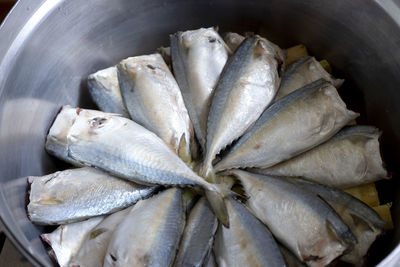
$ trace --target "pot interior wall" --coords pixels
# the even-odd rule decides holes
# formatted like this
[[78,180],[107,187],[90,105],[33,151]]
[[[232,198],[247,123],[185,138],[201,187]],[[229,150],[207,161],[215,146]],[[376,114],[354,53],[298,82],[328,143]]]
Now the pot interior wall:
[[[361,113],[359,123],[376,125],[383,131],[382,140],[383,154],[389,170],[393,172],[394,179],[378,183],[382,202],[393,201],[399,186],[395,183],[400,153],[400,127],[399,123],[400,107],[400,92],[398,88],[400,81],[400,27],[373,1],[358,0],[348,1],[328,1],[252,0],[248,1],[216,0],[207,1],[185,0],[164,1],[126,0],[58,0],[45,2],[41,7],[33,6],[34,10],[25,9],[24,0],[18,4],[8,21],[14,16],[24,16],[24,12],[30,13],[31,19],[21,30],[19,35],[5,33],[6,26],[1,33],[10,40],[0,68],[0,192],[1,202],[0,211],[5,230],[12,235],[13,239],[31,260],[46,265],[51,264],[39,239],[43,227],[31,225],[26,216],[25,207],[26,176],[46,174],[68,166],[46,154],[43,148],[46,133],[61,105],[68,104],[73,106],[94,107],[89,97],[86,86],[86,76],[95,71],[117,63],[125,57],[153,52],[157,47],[169,45],[168,35],[177,31],[219,25],[220,31],[257,32],[285,48],[301,43],[307,46],[311,54],[320,59],[327,59],[333,66],[339,77],[344,77],[346,82],[340,92],[349,107]],[[379,262],[398,242],[400,235],[388,232],[372,253],[370,264]],[[396,203],[392,210],[399,211]],[[399,221],[395,216],[396,227]]]

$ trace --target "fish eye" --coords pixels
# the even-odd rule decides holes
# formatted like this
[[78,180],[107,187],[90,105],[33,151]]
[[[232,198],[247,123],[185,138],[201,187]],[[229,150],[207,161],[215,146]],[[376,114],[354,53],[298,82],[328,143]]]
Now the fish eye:
[[217,41],[215,37],[209,37],[208,39],[210,43],[213,43]]
[[102,126],[107,120],[106,118],[98,117],[94,118],[89,122],[91,128],[100,128],[100,126]]
[[153,70],[154,70],[156,69],[157,68],[152,65],[148,64],[147,67]]

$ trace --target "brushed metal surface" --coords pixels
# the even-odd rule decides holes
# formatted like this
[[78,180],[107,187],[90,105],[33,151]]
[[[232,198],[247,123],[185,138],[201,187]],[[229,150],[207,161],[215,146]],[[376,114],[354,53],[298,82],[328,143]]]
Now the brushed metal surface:
[[[400,48],[399,1],[347,0],[306,0],[302,1],[288,0],[211,0],[207,1],[191,0],[151,1],[133,0],[20,0],[0,29],[0,225],[8,236],[34,265],[52,265],[38,237],[43,228],[31,224],[26,217],[24,196],[26,189],[25,176],[45,174],[67,166],[45,154],[43,147],[45,135],[60,106],[65,104],[93,107],[86,88],[86,78],[89,73],[115,64],[125,57],[149,53],[161,45],[168,45],[168,35],[179,30],[193,29],[203,26],[219,25],[221,31],[254,31],[285,47],[301,43],[305,44],[314,56],[327,59],[347,80],[341,92],[351,108],[362,113],[361,122],[375,125],[383,131],[382,146],[388,169],[394,173],[394,180],[378,184],[383,200],[390,200],[400,193],[396,175],[399,171],[400,153]],[[375,262],[381,261],[399,242],[400,234],[397,230],[373,256]],[[380,264],[383,266],[393,266],[400,259],[400,246]],[[394,206],[395,224],[399,226],[399,196]]]

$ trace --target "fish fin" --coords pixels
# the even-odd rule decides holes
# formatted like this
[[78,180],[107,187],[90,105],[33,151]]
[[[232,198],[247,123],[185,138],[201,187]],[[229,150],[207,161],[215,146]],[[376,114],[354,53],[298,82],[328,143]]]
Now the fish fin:
[[223,200],[228,197],[232,197],[241,201],[244,202],[248,200],[248,197],[246,196],[230,190],[232,183],[222,183],[220,184],[211,184],[212,187],[205,191],[205,195],[210,204],[211,207],[215,215],[219,220],[225,227],[229,228],[229,215],[227,211],[226,206]]
[[322,67],[323,67],[326,72],[331,73],[332,73],[332,69],[328,61],[324,59],[320,61],[319,62]]
[[229,228],[229,217],[226,206],[224,200],[225,197],[221,190],[205,190],[205,195],[215,215],[218,219],[225,227]]
[[343,231],[339,230],[328,220],[326,222],[326,226],[329,233],[330,233],[337,238],[340,242],[344,243],[347,247],[345,253],[351,251],[353,248],[358,242],[357,238],[354,235],[349,228],[347,231]]
[[214,184],[215,184],[219,183],[218,178],[217,176],[216,176],[211,163],[205,162],[201,165],[200,170],[200,176],[204,178],[207,182]]
[[179,141],[178,154],[178,155],[186,164],[190,164],[192,160],[190,150],[189,152],[188,146],[186,142],[186,140],[185,133],[183,133]]

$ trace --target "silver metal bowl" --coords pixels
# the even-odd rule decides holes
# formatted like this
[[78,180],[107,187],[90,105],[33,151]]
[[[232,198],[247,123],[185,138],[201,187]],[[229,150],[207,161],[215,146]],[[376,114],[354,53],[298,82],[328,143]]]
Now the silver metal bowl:
[[209,0],[205,1],[193,0],[154,1],[138,0],[20,0],[0,28],[0,217],[1,227],[22,253],[35,265],[52,265],[39,238],[44,228],[31,224],[26,217],[25,209],[26,175],[41,175],[67,167],[44,152],[44,139],[50,125],[61,105],[66,104],[85,107],[93,107],[86,88],[86,77],[90,73],[117,63],[125,57],[151,52],[160,45],[168,45],[169,34],[180,30],[193,29],[205,26],[219,25],[221,31],[252,31],[265,36],[283,47],[304,43],[311,53],[321,59],[325,57],[347,80],[340,93],[351,108],[361,113],[360,123],[376,125],[383,131],[382,146],[388,169],[394,173],[392,181],[377,183],[382,201],[394,201],[393,214],[395,221],[395,231],[388,233],[371,251],[371,264],[380,262],[381,266],[395,266],[400,260],[400,224],[399,217],[400,186],[396,178],[400,165],[400,51],[400,0],[302,0]]

